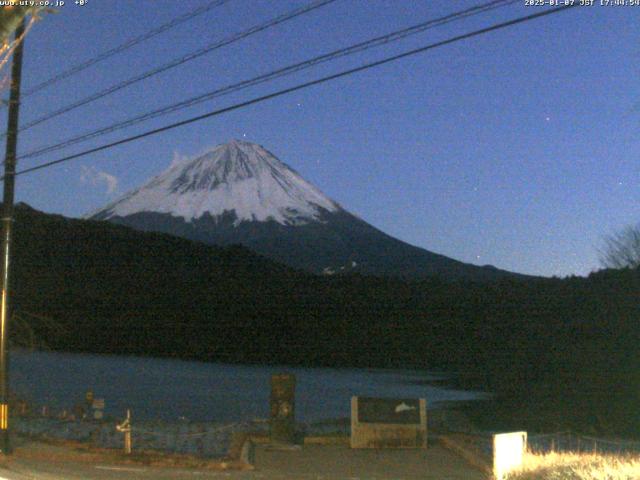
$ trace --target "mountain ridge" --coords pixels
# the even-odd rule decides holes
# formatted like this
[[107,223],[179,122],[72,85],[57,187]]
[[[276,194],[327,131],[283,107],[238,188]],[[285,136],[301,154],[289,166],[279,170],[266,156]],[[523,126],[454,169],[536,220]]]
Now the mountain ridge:
[[[90,353],[140,355],[249,364],[327,367],[409,368],[463,372],[473,388],[487,389],[507,410],[488,410],[492,428],[539,430],[593,426],[606,429],[611,433],[640,432],[637,404],[640,375],[631,360],[638,356],[640,270],[602,271],[585,277],[506,279],[496,282],[446,282],[439,278],[412,280],[362,275],[320,276],[293,270],[240,247],[216,247],[161,233],[141,232],[108,222],[71,219],[16,205],[12,269],[12,342],[23,324],[24,339],[42,338],[50,349]],[[507,423],[496,424],[497,411]]]
[[337,273],[352,271],[367,274],[407,277],[440,276],[451,279],[491,280],[520,275],[493,267],[467,264],[407,243],[388,235],[345,209],[337,202],[327,197],[316,187],[262,146],[239,140],[233,140],[191,160],[174,164],[145,184],[86,217],[95,220],[104,220],[125,225],[138,230],[163,232],[213,245],[242,244],[262,255],[292,267],[316,273]]

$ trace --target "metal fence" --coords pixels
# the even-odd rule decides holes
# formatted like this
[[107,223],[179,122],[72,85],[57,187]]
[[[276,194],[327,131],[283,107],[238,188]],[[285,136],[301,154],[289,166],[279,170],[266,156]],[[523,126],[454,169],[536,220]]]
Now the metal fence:
[[640,442],[634,441],[610,439],[599,438],[588,436],[580,435],[570,432],[558,432],[558,433],[538,435],[529,435],[528,440],[528,449],[535,453],[548,453],[552,452],[581,453],[612,454],[640,454]]
[[[132,434],[133,450],[149,450],[172,453],[189,454],[207,458],[220,458],[226,456],[230,447],[235,432],[258,432],[266,429],[264,422],[248,421],[229,424],[201,423],[178,423],[142,422],[132,425]],[[114,422],[75,421],[46,418],[16,418],[12,423],[12,430],[34,437],[72,440],[90,443],[98,447],[122,449],[124,445],[124,435],[116,429]]]
[[[640,455],[640,442],[636,441],[617,439],[607,439],[581,435],[571,432],[559,432],[550,434],[528,434],[527,439],[527,450],[533,453],[544,454],[553,452],[572,453],[607,454]],[[493,456],[493,435],[489,433],[480,433],[476,434],[451,434],[446,437],[489,461]]]

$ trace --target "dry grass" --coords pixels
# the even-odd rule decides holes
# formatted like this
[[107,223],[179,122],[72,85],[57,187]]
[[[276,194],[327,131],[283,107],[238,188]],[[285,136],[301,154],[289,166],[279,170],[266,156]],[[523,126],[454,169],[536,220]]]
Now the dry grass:
[[535,454],[527,453],[524,458],[523,466],[520,472],[508,476],[508,480],[619,480],[640,480],[640,456],[620,455],[606,455],[563,453]]

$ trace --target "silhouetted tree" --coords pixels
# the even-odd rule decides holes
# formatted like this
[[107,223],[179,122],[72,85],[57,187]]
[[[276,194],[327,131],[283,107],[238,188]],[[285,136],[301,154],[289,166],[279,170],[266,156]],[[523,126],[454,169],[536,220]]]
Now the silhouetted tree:
[[629,226],[620,231],[605,238],[604,246],[600,251],[600,258],[602,265],[606,268],[614,268],[618,269],[625,268],[636,268],[640,266],[640,224],[633,226]]

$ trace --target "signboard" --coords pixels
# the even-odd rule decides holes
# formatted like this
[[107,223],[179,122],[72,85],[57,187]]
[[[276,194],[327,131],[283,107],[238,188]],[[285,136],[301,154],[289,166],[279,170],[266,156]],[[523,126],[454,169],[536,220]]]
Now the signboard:
[[351,428],[351,448],[425,448],[427,444],[426,415],[426,399],[357,397],[352,397]]
[[358,422],[363,423],[409,424],[420,424],[420,404],[418,399],[398,399],[382,398],[358,397]]

